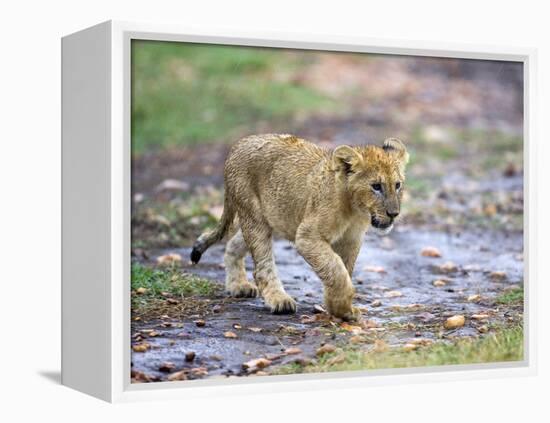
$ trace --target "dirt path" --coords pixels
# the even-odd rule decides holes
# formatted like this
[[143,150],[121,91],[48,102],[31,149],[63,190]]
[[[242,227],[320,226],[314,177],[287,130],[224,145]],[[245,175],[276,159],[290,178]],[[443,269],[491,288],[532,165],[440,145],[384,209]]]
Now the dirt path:
[[[390,345],[403,345],[416,337],[432,340],[476,335],[490,326],[497,326],[521,317],[493,303],[496,297],[522,281],[523,268],[522,255],[523,247],[521,234],[483,233],[467,232],[456,235],[439,232],[418,231],[411,228],[400,228],[387,237],[367,236],[359,257],[353,279],[357,290],[356,305],[364,308],[364,317],[370,330]],[[173,362],[178,370],[200,368],[195,377],[247,374],[243,362],[264,356],[274,361],[271,370],[283,363],[314,359],[316,349],[324,343],[345,342],[353,333],[335,329],[339,324],[321,319],[313,321],[316,305],[322,305],[322,288],[316,276],[288,242],[277,240],[274,247],[280,277],[286,289],[298,302],[298,312],[294,315],[272,315],[263,306],[261,299],[234,300],[223,297],[211,300],[204,313],[173,319],[148,322],[133,322],[132,329],[135,335],[152,329],[159,334],[150,340],[154,347],[145,352],[133,354],[133,369],[163,380],[169,374],[160,370],[165,362]],[[205,254],[200,264],[190,269],[197,274],[223,283],[224,271],[220,265],[223,261],[223,246],[217,245]],[[458,330],[447,331],[441,327],[446,318],[458,314],[465,315],[468,323]],[[443,253],[441,258],[422,257],[420,251],[428,245],[437,247]],[[288,347],[298,347],[302,352],[297,355],[282,354]],[[488,314],[488,319],[474,320],[471,315]],[[170,250],[187,257],[190,249]],[[432,284],[436,280],[446,281],[445,286],[437,287]],[[193,361],[184,361],[187,353],[195,353]],[[199,328],[194,322],[199,319],[205,320],[205,326]],[[225,338],[226,331],[234,332],[236,338]],[[444,265],[450,262],[456,263],[456,268]]]

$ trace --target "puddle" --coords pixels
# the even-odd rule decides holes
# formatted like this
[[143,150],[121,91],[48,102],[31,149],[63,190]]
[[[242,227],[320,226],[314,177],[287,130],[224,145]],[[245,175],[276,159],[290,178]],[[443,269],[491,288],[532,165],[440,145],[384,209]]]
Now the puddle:
[[[478,334],[476,322],[468,320],[464,327],[454,331],[442,331],[442,322],[448,317],[455,314],[471,315],[491,311],[491,323],[505,322],[508,314],[504,308],[495,308],[493,300],[506,289],[523,282],[523,238],[521,233],[492,232],[484,230],[456,234],[418,230],[407,227],[399,227],[388,236],[367,235],[356,265],[353,279],[357,295],[354,305],[366,308],[364,318],[382,329],[381,336],[390,345],[404,344],[409,339],[420,336],[425,338],[470,336]],[[301,315],[313,316],[315,305],[322,305],[322,285],[315,274],[298,254],[290,243],[277,239],[274,243],[274,251],[280,277],[288,293],[298,301],[298,312],[293,315],[273,315],[263,307],[262,299],[225,299],[217,311],[204,316],[189,316],[181,320],[169,320],[132,323],[132,335],[142,330],[154,329],[159,335],[146,340],[153,346],[145,352],[132,353],[132,369],[163,380],[170,375],[159,370],[163,362],[173,362],[176,370],[205,367],[209,375],[203,377],[244,375],[243,362],[260,357],[270,357],[275,365],[282,364],[297,357],[313,356],[316,349],[324,342],[337,342],[346,335],[314,323],[302,324]],[[222,283],[225,276],[222,266],[224,245],[216,245],[205,253],[200,263],[192,267],[184,264],[183,269]],[[422,257],[419,252],[426,246],[438,247],[442,254],[441,258]],[[440,271],[439,266],[450,261],[457,265],[458,271],[446,274]],[[278,356],[288,347],[299,347],[303,352],[296,356]],[[504,271],[507,277],[497,280],[490,276],[492,271]],[[167,250],[188,257],[189,248]],[[444,279],[448,283],[442,287],[434,287],[433,282],[437,279]],[[383,274],[366,270],[372,266],[383,267]],[[467,301],[470,295],[481,295],[481,302]],[[193,322],[199,318],[205,319],[206,325],[200,328]],[[223,336],[229,330],[238,337],[232,340]],[[195,357],[192,361],[185,361],[186,354],[193,352]],[[247,270],[251,279],[251,261],[247,258]]]

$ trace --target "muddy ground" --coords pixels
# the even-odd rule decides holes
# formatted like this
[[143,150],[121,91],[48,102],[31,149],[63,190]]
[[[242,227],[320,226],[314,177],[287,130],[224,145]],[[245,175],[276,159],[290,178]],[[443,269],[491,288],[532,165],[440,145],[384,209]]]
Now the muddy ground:
[[[169,299],[157,314],[132,310],[132,369],[134,382],[271,374],[291,362],[306,365],[318,359],[317,349],[327,344],[370,351],[380,347],[403,350],[427,344],[448,343],[460,338],[473,339],[523,324],[523,302],[501,302],[502,295],[523,290],[523,173],[521,106],[517,107],[517,72],[498,84],[489,66],[482,67],[457,83],[450,83],[452,75],[439,72],[430,76],[425,90],[418,89],[413,63],[406,70],[395,68],[389,70],[412,94],[400,98],[398,86],[395,93],[381,92],[389,99],[370,108],[361,107],[351,116],[321,116],[289,122],[286,130],[326,146],[378,142],[388,136],[398,135],[407,142],[412,158],[408,172],[402,218],[389,236],[367,234],[352,278],[357,291],[355,304],[363,309],[363,323],[348,325],[323,314],[322,284],[289,242],[275,239],[274,250],[279,275],[288,293],[298,301],[298,312],[293,315],[271,315],[260,299],[231,299],[224,294],[223,244],[209,248],[198,265],[192,266],[187,262],[193,238],[219,218],[223,196],[223,163],[230,146],[224,143],[181,147],[143,154],[133,159],[132,261],[158,268],[157,258],[176,253],[183,259],[176,264],[179,271],[204,277],[218,287],[214,294]],[[408,97],[440,95],[446,85],[449,92],[438,101],[429,102],[430,108],[418,109],[418,102]],[[446,319],[457,314],[466,317],[464,326],[445,328]],[[323,72],[311,73],[312,82],[330,88],[322,79]],[[437,250],[439,258],[421,254],[428,246]],[[269,360],[269,365],[254,363],[244,364],[261,357]],[[379,77],[383,79],[388,69],[378,69]],[[391,113],[399,105],[401,112],[397,117]],[[247,258],[247,268],[251,279],[251,262]],[[411,125],[422,117],[423,126]],[[371,83],[378,83],[374,69]],[[353,65],[346,68],[353,77]]]
[[[479,243],[480,233],[455,234],[400,229],[388,237],[368,236],[357,262],[357,268],[353,280],[357,291],[355,304],[363,309],[367,330],[375,333],[390,346],[403,346],[415,338],[438,340],[453,337],[475,336],[489,329],[487,323],[495,326],[521,322],[521,313],[494,305],[494,299],[504,291],[522,283],[522,245],[516,237],[496,234],[484,235],[484,241]],[[133,353],[133,369],[163,379],[169,376],[160,370],[165,362],[178,363],[178,368],[206,367],[209,375],[247,375],[242,363],[254,358],[269,357],[276,365],[314,357],[316,349],[324,343],[348,342],[352,332],[330,330],[340,324],[323,319],[315,320],[316,306],[322,306],[322,287],[316,276],[288,242],[279,239],[273,244],[280,277],[288,293],[299,301],[296,315],[272,315],[263,306],[261,299],[229,299],[224,296],[210,299],[205,309],[199,314],[133,324],[133,332],[152,329],[159,334],[153,340],[155,347],[143,353]],[[184,269],[216,281],[223,281],[223,246],[216,246],[206,254],[200,264],[192,268],[184,265]],[[452,315],[465,315],[469,322],[457,330],[443,330],[443,322]],[[427,245],[437,245],[443,253],[443,258],[422,257],[419,252]],[[297,355],[285,355],[284,350],[297,346],[302,352]],[[196,357],[192,362],[184,362],[185,353],[194,352]],[[466,264],[447,270],[443,264],[450,262]],[[190,249],[170,250],[187,258]],[[223,337],[227,330],[236,333],[236,339]],[[488,314],[487,319],[475,320],[470,316]],[[435,280],[447,282],[444,286],[434,287]],[[196,320],[205,320],[205,326],[197,327]]]

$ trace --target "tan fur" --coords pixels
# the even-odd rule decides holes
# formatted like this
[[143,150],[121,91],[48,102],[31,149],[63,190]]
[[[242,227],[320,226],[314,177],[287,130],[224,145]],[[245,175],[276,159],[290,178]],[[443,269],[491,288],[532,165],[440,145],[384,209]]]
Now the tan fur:
[[[340,146],[333,151],[327,150],[291,135],[267,134],[247,137],[237,142],[231,150],[225,164],[225,193],[224,212],[219,225],[214,231],[201,235],[194,246],[191,260],[196,263],[206,249],[229,233],[234,234],[227,245],[225,258],[226,272],[226,288],[232,296],[256,296],[259,292],[274,313],[295,312],[297,303],[286,293],[277,275],[272,252],[272,236],[276,235],[293,241],[298,251],[312,267],[324,284],[325,307],[331,315],[350,320],[357,319],[360,313],[351,305],[354,293],[351,276],[364,233],[372,225],[390,230],[395,216],[399,213],[408,154],[401,141],[391,138],[384,142],[383,147],[375,146],[354,147]],[[243,257],[251,252],[254,263],[254,284],[247,281]],[[381,184],[381,192],[377,192],[374,184]],[[401,183],[401,189],[396,189],[396,183]]]

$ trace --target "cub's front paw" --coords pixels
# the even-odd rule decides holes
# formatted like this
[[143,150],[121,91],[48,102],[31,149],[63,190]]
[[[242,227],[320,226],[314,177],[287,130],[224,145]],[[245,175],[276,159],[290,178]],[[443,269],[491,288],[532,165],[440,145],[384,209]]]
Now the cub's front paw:
[[291,314],[296,312],[296,301],[285,292],[281,291],[273,291],[269,293],[264,295],[265,304],[268,306],[273,314]]
[[337,300],[333,299],[325,303],[328,313],[335,317],[339,318],[345,321],[354,322],[358,322],[362,320],[361,312],[358,308],[351,306],[351,301],[341,299]]
[[252,298],[258,296],[258,288],[253,284],[247,281],[244,282],[234,283],[227,285],[226,289],[229,294],[233,297],[238,298],[247,297]]
[[344,321],[351,322],[361,322],[362,320],[362,315],[360,309],[359,309],[355,307],[351,307],[351,311],[348,312],[341,316],[341,317]]

